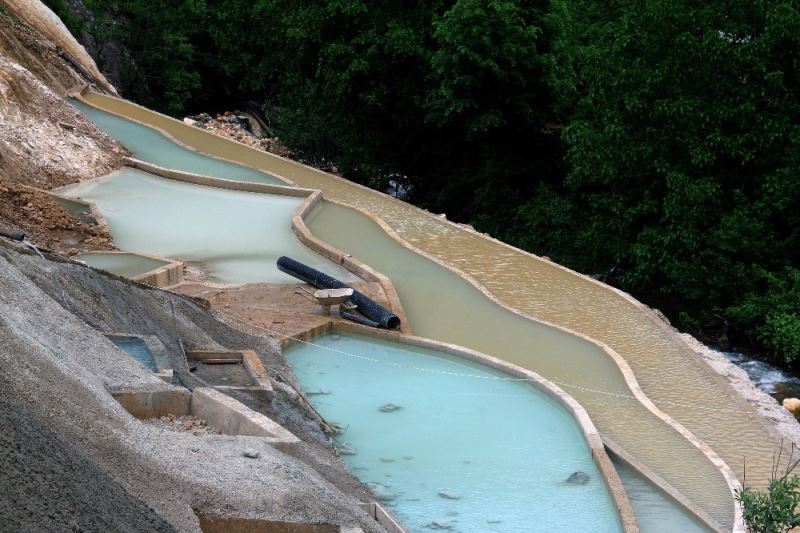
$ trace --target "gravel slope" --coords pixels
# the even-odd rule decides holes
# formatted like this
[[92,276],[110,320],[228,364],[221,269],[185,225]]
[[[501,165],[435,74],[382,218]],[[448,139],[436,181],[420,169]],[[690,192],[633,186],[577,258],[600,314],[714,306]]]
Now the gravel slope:
[[[318,429],[289,398],[281,398],[269,409],[305,442],[303,461],[286,455],[252,437],[202,436],[167,431],[135,420],[110,396],[109,387],[126,386],[149,388],[169,387],[115,348],[98,330],[157,335],[173,354],[177,331],[188,345],[215,345],[256,349],[271,372],[284,368],[279,357],[269,351],[269,339],[253,339],[216,321],[200,307],[182,298],[174,299],[175,321],[161,291],[135,286],[76,265],[55,263],[0,247],[0,370],[4,411],[23,421],[19,434],[5,431],[0,458],[0,471],[15,472],[18,477],[35,473],[37,491],[23,491],[27,498],[15,498],[13,505],[20,518],[40,516],[54,493],[59,501],[47,518],[55,525],[51,528],[42,520],[33,529],[70,529],[72,495],[86,497],[86,514],[114,515],[123,504],[143,511],[119,518],[121,530],[150,530],[168,524],[181,531],[196,531],[199,525],[192,509],[208,513],[345,525],[357,525],[367,532],[382,530],[356,506],[367,495],[328,446]],[[17,446],[27,432],[38,433],[42,441],[29,440],[33,449]],[[243,457],[244,448],[256,448],[261,454],[257,460]],[[92,498],[112,494],[107,503]]]

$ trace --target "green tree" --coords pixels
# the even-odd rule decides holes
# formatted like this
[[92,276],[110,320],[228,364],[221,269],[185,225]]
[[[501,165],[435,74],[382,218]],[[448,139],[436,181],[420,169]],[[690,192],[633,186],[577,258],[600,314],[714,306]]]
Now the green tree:
[[93,11],[95,18],[91,31],[102,40],[112,40],[118,42],[131,53],[136,69],[136,78],[127,94],[131,98],[162,111],[173,114],[180,113],[198,101],[203,101],[204,90],[201,72],[205,70],[208,74],[204,79],[213,79],[210,68],[213,64],[201,57],[198,43],[209,42],[203,38],[207,8],[204,0],[135,0],[128,2],[119,2],[112,0],[87,0],[86,5]]
[[[800,49],[800,14],[797,1],[752,1],[730,0],[709,3],[665,0],[642,2],[620,2],[604,14],[576,2],[565,8],[573,25],[562,48],[573,51],[562,84],[573,88],[576,95],[565,132],[569,173],[565,185],[571,199],[570,209],[582,215],[574,235],[581,257],[566,257],[567,261],[584,269],[606,269],[616,265],[623,273],[619,282],[642,296],[679,303],[704,321],[715,314],[728,316],[744,295],[764,293],[764,279],[798,262],[800,216],[800,105],[798,101]],[[769,331],[794,331],[798,304],[756,334],[769,346]],[[751,314],[745,329],[757,323]],[[785,353],[796,353],[796,348],[780,348]]]

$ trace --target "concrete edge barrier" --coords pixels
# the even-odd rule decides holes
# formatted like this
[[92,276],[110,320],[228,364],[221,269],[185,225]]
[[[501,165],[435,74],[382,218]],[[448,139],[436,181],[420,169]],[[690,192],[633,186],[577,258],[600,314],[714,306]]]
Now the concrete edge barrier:
[[409,533],[396,518],[385,509],[379,502],[374,501],[372,502],[362,503],[358,506],[385,529],[387,533]]
[[695,519],[715,533],[724,533],[728,531],[709,515],[697,506],[670,484],[651,470],[614,441],[606,436],[600,434],[609,455],[614,457],[636,471],[663,494]]
[[[183,281],[183,276],[184,262],[171,259],[142,252],[123,250],[99,250],[80,252],[78,255],[111,254],[118,255],[130,255],[137,256],[159,261],[164,263],[164,265],[138,275],[128,279],[143,284],[161,288],[177,285]],[[89,266],[98,270],[106,271],[99,267],[94,267],[85,263]],[[72,259],[83,262],[82,259]]]
[[169,414],[180,416],[189,414],[191,409],[192,393],[187,389],[176,387],[162,389],[146,390],[135,388],[112,388],[110,391],[113,397],[134,417],[140,420],[165,416]]
[[169,169],[129,157],[123,159],[128,166],[168,179],[204,186],[247,192],[306,198],[295,210],[292,217],[292,231],[303,245],[349,271],[365,281],[380,283],[392,311],[401,318],[401,329],[404,333],[413,334],[408,320],[396,290],[389,278],[365,264],[319,239],[313,236],[304,221],[323,200],[322,191],[286,186],[229,180]]
[[[456,345],[403,334],[386,330],[371,328],[349,323],[331,323],[324,326],[313,328],[303,333],[301,340],[308,341],[327,332],[334,331],[357,334],[391,342],[435,350],[456,357],[476,362],[514,377],[527,379],[531,386],[544,393],[569,412],[581,428],[584,439],[610,493],[620,518],[623,530],[627,533],[639,532],[634,512],[620,478],[606,452],[601,436],[585,409],[573,398],[556,385],[536,373],[488,355]],[[282,350],[293,344],[288,342],[282,342]]]
[[191,413],[206,420],[210,427],[224,434],[263,437],[269,439],[270,444],[283,451],[300,444],[299,438],[277,423],[264,415],[253,410],[231,397],[208,387],[199,387],[194,389],[191,396]]
[[170,365],[169,357],[163,344],[156,335],[141,335],[112,332],[102,334],[106,337],[112,340],[117,339],[138,339],[143,341],[149,349],[157,368],[155,375],[167,383],[171,385],[174,375],[174,370]]
[[235,399],[209,387],[198,387],[191,391],[185,388],[172,386],[167,388],[147,389],[122,387],[110,389],[110,393],[128,413],[140,420],[155,418],[171,414],[176,416],[193,415],[205,420],[210,428],[225,435],[238,435],[264,438],[266,443],[283,452],[291,455],[301,442],[299,438],[283,427],[266,416],[251,409]]
[[252,350],[242,350],[242,360],[244,369],[254,382],[258,384],[260,389],[264,391],[268,402],[274,398],[274,392],[272,384],[272,379],[256,352]]
[[244,192],[248,192],[296,197],[308,197],[314,190],[293,186],[254,182],[230,180],[222,178],[202,175],[166,168],[131,157],[124,157],[124,162],[126,166],[168,179],[203,186]]
[[[718,469],[726,482],[733,502],[733,533],[745,533],[745,528],[740,507],[735,500],[735,494],[742,486],[730,466],[704,442],[690,432],[687,428],[657,407],[643,392],[630,367],[620,355],[605,344],[576,331],[529,315],[504,303],[487,288],[470,275],[415,247],[403,239],[379,217],[371,212],[336,201],[326,200],[355,210],[367,216],[377,223],[389,235],[406,248],[423,256],[450,270],[472,284],[493,301],[502,307],[526,319],[552,327],[591,342],[607,353],[617,364],[634,396],[649,410],[656,416],[679,433],[704,454],[709,461]],[[452,225],[462,231],[473,233],[549,265],[555,265],[564,271],[589,281],[623,296],[631,303],[636,305],[664,328],[667,326],[657,317],[654,312],[624,292],[550,261],[459,225],[420,209],[423,214]],[[212,133],[201,130],[197,130],[210,136],[219,138],[223,141],[237,144],[242,149],[256,151],[305,169],[341,181],[346,181],[349,185],[377,192],[362,185],[347,181],[342,178],[291,160],[238,143],[234,140],[216,136]],[[84,99],[82,94],[76,97],[87,105],[97,108],[109,113],[155,129],[180,145],[193,149],[161,128],[126,116],[118,112],[102,108]],[[119,103],[136,108],[154,116],[175,122],[183,127],[190,127],[181,122],[118,97],[91,93],[100,98],[106,98]],[[207,155],[242,165],[243,163],[208,154]],[[685,343],[677,334],[673,332],[674,337]],[[277,174],[272,175],[288,181]],[[395,201],[401,200],[387,197]],[[85,90],[84,94],[91,91]]]

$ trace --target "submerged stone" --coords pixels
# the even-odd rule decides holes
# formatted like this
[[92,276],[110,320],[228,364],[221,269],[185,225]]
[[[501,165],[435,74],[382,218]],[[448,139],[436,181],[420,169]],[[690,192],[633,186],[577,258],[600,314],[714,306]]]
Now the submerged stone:
[[347,443],[343,443],[336,447],[336,451],[341,455],[354,455],[357,453],[355,448],[351,445]]
[[446,521],[439,520],[435,520],[424,526],[429,529],[436,530],[451,530],[454,528],[453,524]]
[[332,391],[325,389],[317,389],[319,390],[308,391],[305,393],[309,396],[324,395],[330,395]]
[[590,479],[589,475],[581,471],[576,471],[569,476],[566,481],[568,483],[578,485],[584,485],[588,483]]
[[458,493],[454,491],[447,490],[443,490],[438,492],[438,495],[443,498],[448,499],[456,500],[461,499],[461,495]]
[[394,500],[396,496],[393,491],[384,485],[380,483],[373,483],[375,482],[367,484],[370,488],[376,497],[382,501],[390,501]]
[[388,403],[379,407],[379,411],[387,413],[393,412],[398,410],[401,409],[401,406],[390,403]]

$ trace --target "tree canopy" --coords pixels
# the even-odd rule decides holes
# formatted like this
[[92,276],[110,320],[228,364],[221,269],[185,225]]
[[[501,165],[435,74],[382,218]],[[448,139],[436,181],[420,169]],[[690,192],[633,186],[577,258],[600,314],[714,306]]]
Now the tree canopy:
[[800,2],[796,0],[721,0],[700,3],[687,0],[608,1],[568,0],[331,1],[259,0],[86,0],[95,17],[90,32],[123,42],[136,62],[137,79],[128,96],[171,114],[256,102],[264,109],[274,133],[308,161],[334,161],[345,177],[381,189],[391,180],[405,183],[412,202],[587,273],[597,274],[664,310],[694,332],[726,333],[736,340],[754,342],[785,363],[800,362],[800,108]]

